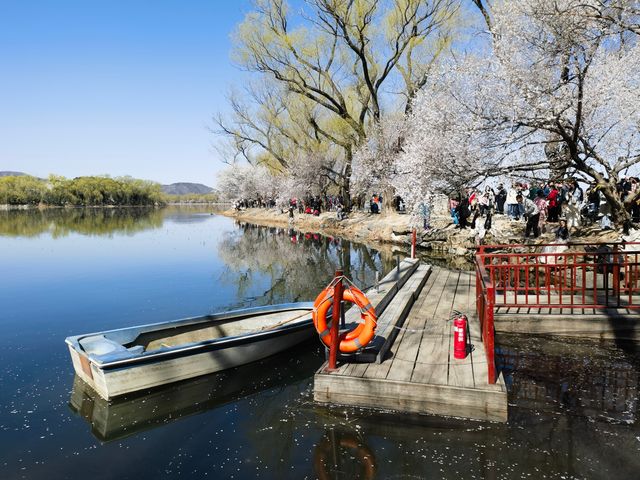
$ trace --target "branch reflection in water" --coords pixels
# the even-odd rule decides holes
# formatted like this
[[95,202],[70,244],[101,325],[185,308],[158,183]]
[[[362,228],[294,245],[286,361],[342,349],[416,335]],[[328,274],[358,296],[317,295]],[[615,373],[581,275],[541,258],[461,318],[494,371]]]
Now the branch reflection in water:
[[620,349],[612,342],[600,342],[570,338],[554,338],[501,334],[497,340],[497,366],[504,376],[509,392],[509,402],[521,408],[532,408],[552,414],[564,414],[602,420],[613,423],[636,424],[638,417],[639,374],[640,352],[637,347],[630,346],[626,351]]
[[[380,272],[381,277],[395,266],[395,258],[391,249],[377,249],[338,238],[309,233],[301,233],[291,229],[258,226],[240,222],[237,229],[226,233],[218,246],[218,254],[227,266],[219,280],[224,283],[237,286],[237,297],[244,299],[239,306],[249,306],[313,300],[331,279],[338,268],[342,268],[347,276],[360,286],[365,288],[374,285],[376,272]],[[266,288],[257,295],[249,295],[249,289],[255,286],[259,276],[267,276]]]

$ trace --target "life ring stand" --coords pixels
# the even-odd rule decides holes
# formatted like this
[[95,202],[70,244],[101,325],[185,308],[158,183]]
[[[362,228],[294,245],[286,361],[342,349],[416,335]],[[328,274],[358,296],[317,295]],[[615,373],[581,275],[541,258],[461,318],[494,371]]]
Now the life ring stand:
[[343,299],[358,306],[363,322],[352,330],[342,335],[339,345],[340,353],[353,353],[367,345],[374,337],[377,324],[377,316],[372,305],[364,293],[345,277],[340,277],[335,279],[319,294],[315,300],[312,313],[313,322],[322,342],[329,348],[331,341],[330,337],[331,321],[327,323],[327,314],[333,304],[335,285],[339,280],[347,280],[347,285],[343,292]]

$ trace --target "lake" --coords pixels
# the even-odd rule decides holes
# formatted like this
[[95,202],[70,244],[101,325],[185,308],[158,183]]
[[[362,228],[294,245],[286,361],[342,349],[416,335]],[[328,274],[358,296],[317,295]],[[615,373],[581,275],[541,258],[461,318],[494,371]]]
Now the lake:
[[0,386],[0,479],[81,478],[294,478],[403,478],[637,478],[640,467],[640,427],[638,421],[640,355],[634,346],[582,341],[504,336],[497,338],[497,361],[509,387],[510,418],[507,425],[317,405],[312,400],[312,376],[325,357],[317,341],[247,366],[106,402],[75,378],[64,340],[65,336],[186,317],[234,308],[314,299],[340,265],[359,286],[373,285],[376,271],[382,275],[395,266],[394,252],[313,234],[241,224],[203,208],[168,208],[164,209],[60,209],[0,212]]

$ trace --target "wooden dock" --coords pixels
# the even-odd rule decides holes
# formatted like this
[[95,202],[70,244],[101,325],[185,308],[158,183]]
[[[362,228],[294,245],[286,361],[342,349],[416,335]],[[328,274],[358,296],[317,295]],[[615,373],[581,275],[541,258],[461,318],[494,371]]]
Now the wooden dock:
[[620,308],[582,309],[567,307],[560,308],[538,307],[510,307],[496,306],[494,314],[495,333],[506,333],[563,336],[630,342],[640,345],[640,312],[636,309]]
[[[502,422],[507,422],[507,392],[501,377],[496,384],[489,384],[486,359],[480,335],[480,326],[475,310],[475,276],[470,272],[451,271],[443,268],[422,265],[406,269],[406,277],[380,316],[378,341],[386,345],[376,363],[341,363],[336,371],[326,372],[326,362],[314,377],[314,400],[323,403],[349,405]],[[452,323],[449,319],[454,309],[465,313],[469,318],[472,352],[463,360],[454,360],[452,349]]]
[[640,242],[622,242],[602,243],[569,243],[557,252],[558,245],[549,244],[523,245],[481,245],[475,256],[475,267],[479,281],[479,303],[485,307],[481,314],[494,326],[496,333],[508,333],[604,339],[619,342],[640,344]]

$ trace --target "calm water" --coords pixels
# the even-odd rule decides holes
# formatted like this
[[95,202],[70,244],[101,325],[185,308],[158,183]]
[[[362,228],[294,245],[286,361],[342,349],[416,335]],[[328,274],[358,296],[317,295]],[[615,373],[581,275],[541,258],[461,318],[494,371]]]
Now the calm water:
[[74,375],[63,338],[69,335],[178,318],[236,307],[312,299],[341,264],[359,285],[371,285],[376,271],[385,272],[394,266],[393,255],[349,242],[281,230],[235,225],[232,220],[204,211],[167,209],[163,210],[85,210],[33,212],[0,212],[0,326],[0,478],[206,478],[492,478],[637,478],[640,467],[640,428],[637,421],[640,356],[633,347],[505,336],[499,339],[499,363],[509,384],[510,420],[506,425],[318,406],[311,399],[312,375],[324,358],[316,342],[258,363],[108,403],[91,393]]

